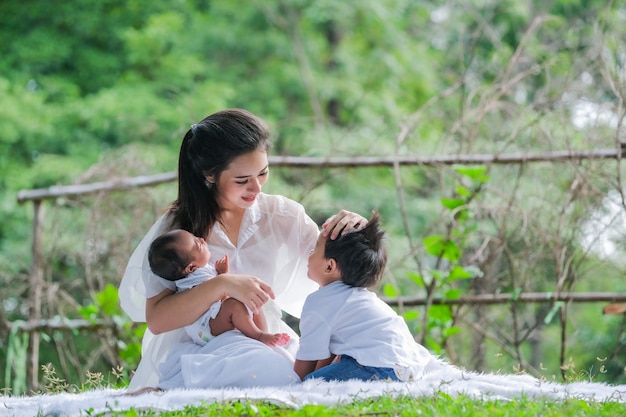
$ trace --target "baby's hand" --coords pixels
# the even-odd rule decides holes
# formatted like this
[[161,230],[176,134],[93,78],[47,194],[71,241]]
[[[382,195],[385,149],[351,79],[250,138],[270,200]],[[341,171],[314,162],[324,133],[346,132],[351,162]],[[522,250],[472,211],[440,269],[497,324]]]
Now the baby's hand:
[[228,273],[229,269],[228,259],[228,255],[224,255],[223,257],[215,262],[215,268],[218,274],[221,274]]

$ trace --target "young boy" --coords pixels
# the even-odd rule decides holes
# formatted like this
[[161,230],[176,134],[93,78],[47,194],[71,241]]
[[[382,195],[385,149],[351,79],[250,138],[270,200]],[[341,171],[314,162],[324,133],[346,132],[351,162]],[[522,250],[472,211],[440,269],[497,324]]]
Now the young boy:
[[301,379],[320,378],[327,381],[348,379],[410,381],[419,376],[431,356],[425,348],[415,342],[403,318],[397,315],[395,311],[368,289],[380,282],[387,259],[383,243],[384,233],[379,226],[379,216],[375,213],[363,229],[351,232],[332,240],[320,235],[308,259],[308,277],[321,286],[305,300],[300,323],[301,338],[294,369]]
[[[183,291],[208,280],[219,274],[228,272],[228,258],[224,257],[216,262],[215,268],[209,265],[210,252],[204,239],[195,236],[189,232],[181,229],[175,229],[156,238],[151,244],[148,256],[150,267],[155,274],[165,279],[176,282],[177,290]],[[260,341],[270,346],[282,346],[288,343],[291,338],[285,333],[270,334],[266,332],[266,323],[262,313],[252,314],[244,304],[235,299],[226,297],[212,305],[206,313],[193,323],[185,327],[188,334],[197,344],[204,345],[212,338],[227,331],[237,329],[247,336]]]

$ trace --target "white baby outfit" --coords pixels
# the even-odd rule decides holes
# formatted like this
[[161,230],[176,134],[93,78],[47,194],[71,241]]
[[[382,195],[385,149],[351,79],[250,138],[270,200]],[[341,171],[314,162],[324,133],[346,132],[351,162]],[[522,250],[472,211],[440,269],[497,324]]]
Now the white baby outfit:
[[[217,301],[198,319],[190,325],[185,326],[185,330],[194,342],[202,346],[214,337],[210,328],[210,319],[215,318],[219,312],[223,301]],[[177,292],[184,291],[209,280],[218,274],[212,265],[208,264],[205,266],[197,269],[185,277],[176,281]]]

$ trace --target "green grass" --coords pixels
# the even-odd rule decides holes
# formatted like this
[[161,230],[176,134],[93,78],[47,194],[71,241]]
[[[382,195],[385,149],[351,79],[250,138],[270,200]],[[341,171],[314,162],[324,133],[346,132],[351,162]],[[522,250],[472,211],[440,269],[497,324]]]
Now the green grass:
[[339,416],[354,417],[413,416],[427,417],[456,416],[536,417],[569,417],[626,416],[626,404],[609,402],[590,402],[578,400],[557,401],[545,399],[535,399],[521,398],[513,400],[492,400],[486,401],[476,400],[465,396],[451,397],[446,394],[440,393],[432,397],[417,398],[405,397],[384,397],[359,401],[341,406],[307,405],[299,409],[294,409],[261,402],[236,402],[216,403],[199,407],[187,407],[183,410],[172,412],[141,410],[131,410],[123,412],[108,412],[106,416],[164,416],[177,417],[181,416],[202,417],[208,416],[225,417],[237,416],[256,417],[283,416],[296,417],[335,417]]

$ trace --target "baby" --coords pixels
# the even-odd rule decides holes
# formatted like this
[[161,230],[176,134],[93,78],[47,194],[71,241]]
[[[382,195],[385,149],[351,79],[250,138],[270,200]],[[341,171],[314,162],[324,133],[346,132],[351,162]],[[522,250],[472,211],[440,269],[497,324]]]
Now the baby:
[[[156,238],[151,244],[148,255],[149,264],[155,274],[167,280],[176,282],[177,291],[184,291],[210,279],[221,273],[228,273],[228,260],[227,256],[217,261],[214,268],[208,263],[211,255],[205,240],[181,229],[175,229]],[[225,297],[215,303],[200,318],[190,325],[185,326],[186,331],[196,344],[204,345],[213,338],[227,331],[237,329],[250,338],[256,339],[270,346],[284,346],[289,342],[290,336],[285,333],[270,334],[266,331],[267,327],[263,313],[254,314],[241,302],[232,298]]]

